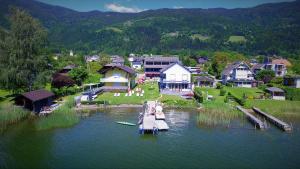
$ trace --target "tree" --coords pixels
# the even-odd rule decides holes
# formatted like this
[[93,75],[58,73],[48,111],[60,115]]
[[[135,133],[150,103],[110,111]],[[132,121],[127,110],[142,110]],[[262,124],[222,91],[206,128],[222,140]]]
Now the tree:
[[88,74],[85,68],[83,67],[78,67],[73,69],[68,73],[71,78],[79,85],[81,85],[81,84],[88,76]]
[[265,83],[269,83],[275,76],[275,72],[271,70],[262,70],[258,72],[256,76],[256,79],[259,80],[263,81]]
[[1,69],[0,78],[0,84],[2,88],[15,92],[24,91],[29,91],[34,88],[34,84],[38,84],[45,83],[44,76],[48,66],[47,57],[42,55],[42,50],[46,43],[47,34],[45,30],[42,26],[39,21],[33,18],[26,12],[22,10],[16,8],[12,8],[11,13],[9,18],[10,26],[10,30],[8,30],[6,35],[2,36],[1,40],[0,71]]

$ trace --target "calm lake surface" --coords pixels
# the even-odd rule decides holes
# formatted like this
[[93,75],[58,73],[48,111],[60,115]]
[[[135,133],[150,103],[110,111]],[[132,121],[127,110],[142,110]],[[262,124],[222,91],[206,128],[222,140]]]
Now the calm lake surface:
[[115,121],[123,121],[136,122],[139,113],[142,109],[111,109],[109,110],[100,110],[81,120],[80,123],[70,128],[60,129],[56,129],[45,131],[35,131],[32,121],[25,121],[19,124],[12,126],[4,133],[0,135],[0,168],[54,168],[136,168],[176,168],[180,169],[187,168],[299,168],[300,162],[300,121],[294,120],[293,125],[294,129],[293,133],[285,133],[273,126],[269,129],[265,131],[253,130],[253,126],[246,120],[237,120],[232,124],[230,128],[219,127],[209,128],[198,125],[196,113],[191,111],[170,109],[165,111],[170,130],[166,132],[160,132],[157,136],[149,135],[138,135],[138,126],[127,126],[116,124]]

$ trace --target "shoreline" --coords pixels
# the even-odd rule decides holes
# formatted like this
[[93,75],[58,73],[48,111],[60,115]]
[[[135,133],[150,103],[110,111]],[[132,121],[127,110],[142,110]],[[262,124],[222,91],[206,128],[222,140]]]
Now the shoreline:
[[[82,105],[75,107],[76,112],[77,111],[86,110],[94,110],[106,108],[143,108],[143,105],[141,104],[128,104],[112,105],[101,105],[103,104],[99,105],[94,104],[92,105]],[[199,110],[199,108],[197,107],[182,107],[170,105],[164,105],[163,107],[167,109],[173,109],[171,108],[182,109],[192,109]]]

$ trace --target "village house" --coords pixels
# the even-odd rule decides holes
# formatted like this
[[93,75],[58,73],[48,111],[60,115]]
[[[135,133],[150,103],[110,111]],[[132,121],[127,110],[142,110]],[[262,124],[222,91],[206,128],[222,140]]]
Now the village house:
[[178,57],[168,57],[156,56],[152,56],[150,57],[146,57],[144,60],[144,68],[145,76],[148,78],[156,78],[158,79],[160,75],[160,70],[164,68],[169,66],[171,64],[176,63],[180,63]]
[[271,99],[276,100],[285,100],[285,94],[284,90],[281,89],[276,87],[268,87],[270,88],[266,88],[267,93],[269,93],[271,98]]
[[120,91],[125,92],[134,88],[136,84],[135,80],[136,76],[136,72],[132,69],[129,67],[123,65],[117,64],[106,64],[100,71],[99,69],[99,73],[104,74],[104,78],[102,78],[101,77],[100,82],[105,84],[101,88],[105,91]]
[[85,56],[85,59],[86,63],[91,62],[96,62],[100,61],[100,56],[98,55],[93,55],[91,56]]
[[63,68],[57,72],[52,75],[52,77],[51,86],[55,88],[60,88],[65,86],[68,87],[75,85],[76,83],[68,74],[72,69],[76,68],[76,65],[72,64],[73,65],[68,65]]
[[282,77],[286,75],[287,71],[287,67],[291,66],[291,63],[286,59],[279,58],[273,59],[269,57],[266,57],[264,60],[264,65],[265,63],[264,69],[269,70],[273,70],[275,72],[275,76],[278,77]]
[[143,58],[141,57],[129,57],[128,59],[130,63],[132,68],[137,70],[141,70],[143,65]]
[[25,108],[36,113],[40,113],[45,107],[49,107],[52,105],[55,94],[51,92],[43,89],[39,90],[38,90],[27,92],[22,94],[16,98],[16,104],[19,105],[23,106]]
[[300,88],[300,75],[297,75],[293,76],[285,76],[284,79],[283,84],[286,86],[296,88]]
[[177,92],[182,92],[180,91],[186,92],[191,91],[192,87],[191,78],[191,72],[185,67],[178,63],[174,63],[160,70],[160,77],[159,86],[161,91],[165,91],[164,90],[168,91]]
[[201,68],[199,67],[186,67],[188,70],[189,68],[189,70],[193,75],[197,75],[201,73]]
[[208,62],[208,57],[204,56],[199,56],[201,57],[197,57],[197,63],[201,65],[203,65]]
[[194,77],[194,86],[199,87],[215,87],[216,85],[216,81],[214,77],[208,75],[204,75],[202,76],[198,76]]
[[246,87],[250,88],[251,87],[256,86],[256,82],[254,79],[254,75],[247,64],[241,61],[239,61],[227,66],[223,71],[222,74],[222,83],[224,84],[231,83],[235,86],[240,87]]
[[252,71],[255,75],[260,71],[265,69],[265,64],[261,64],[259,63],[254,65],[253,65],[251,69]]
[[111,55],[111,63],[114,64],[124,65],[124,61],[125,62],[123,57],[117,55],[113,55],[112,57]]

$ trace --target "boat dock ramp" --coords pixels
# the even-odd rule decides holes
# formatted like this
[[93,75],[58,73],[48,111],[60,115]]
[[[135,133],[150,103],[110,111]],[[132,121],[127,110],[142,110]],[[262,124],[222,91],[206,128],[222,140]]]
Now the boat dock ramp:
[[236,106],[238,110],[242,111],[246,116],[250,122],[252,122],[255,126],[256,127],[260,129],[265,129],[266,127],[265,123],[263,122],[259,119],[250,113],[245,109],[240,106]]
[[142,114],[140,115],[139,120],[139,132],[142,134],[147,133],[151,133],[155,134],[159,131],[164,130],[168,130],[169,128],[169,127],[165,121],[165,116],[162,110],[163,110],[161,104],[155,101],[147,101],[144,105],[144,110]]
[[[272,123],[276,126],[283,130],[284,131],[292,131],[292,127],[288,124],[280,120],[273,116],[266,113],[255,107],[252,108],[253,112],[254,113],[255,113]],[[259,119],[259,118],[252,114],[247,110],[241,107],[242,106],[237,106],[237,109],[243,112],[249,120],[251,122],[255,125],[255,127],[259,128],[260,129],[265,129],[267,128],[267,124]]]
[[253,107],[254,112],[255,112],[262,116],[275,125],[285,131],[291,131],[292,129],[292,127],[288,124],[276,118],[275,117],[268,114],[255,107]]

